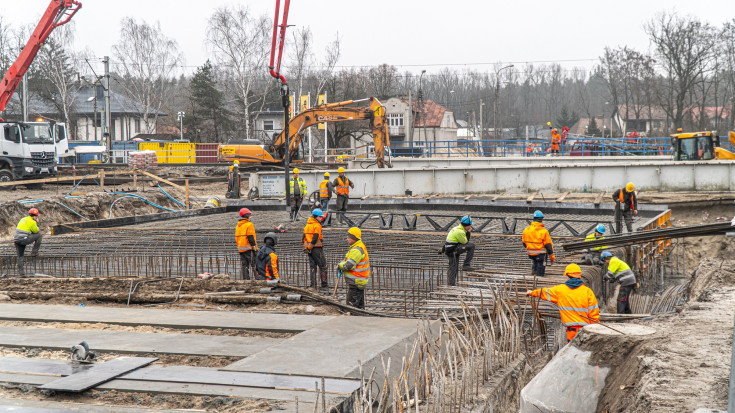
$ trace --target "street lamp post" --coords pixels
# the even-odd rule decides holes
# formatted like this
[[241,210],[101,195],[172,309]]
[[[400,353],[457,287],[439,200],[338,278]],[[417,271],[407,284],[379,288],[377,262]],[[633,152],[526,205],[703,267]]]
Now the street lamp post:
[[179,111],[177,120],[178,119],[180,123],[180,138],[183,142],[184,139],[183,132],[183,120],[185,116],[185,112],[183,111]]
[[94,116],[93,122],[94,132],[94,139],[96,142],[97,138],[97,100],[96,95],[91,97],[87,98],[88,103],[89,101],[93,101],[94,102],[93,106]]
[[494,109],[495,107],[494,122],[494,135],[497,140],[498,136],[497,132],[499,124],[501,131],[501,137],[502,135],[502,120],[500,119],[501,115],[501,105],[499,100],[500,92],[500,83],[499,81],[500,71],[511,68],[515,66],[512,64],[501,68],[496,71],[496,79],[495,98],[495,102]]
[[420,84],[418,96],[421,113],[422,121],[423,122],[424,138],[425,141],[428,141],[426,131],[426,124],[425,111],[423,95],[422,82],[423,76],[426,72],[426,70],[422,70],[420,76]]

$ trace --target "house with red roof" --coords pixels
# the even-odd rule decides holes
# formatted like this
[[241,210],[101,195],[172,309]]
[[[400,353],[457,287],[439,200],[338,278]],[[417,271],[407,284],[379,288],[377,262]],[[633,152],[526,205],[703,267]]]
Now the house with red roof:
[[411,102],[411,107],[409,111],[409,99],[404,97],[393,97],[384,102],[389,129],[390,140],[394,147],[410,147],[412,142],[414,147],[428,146],[426,142],[456,141],[459,126],[452,111],[434,101],[426,99],[419,101],[414,98]]

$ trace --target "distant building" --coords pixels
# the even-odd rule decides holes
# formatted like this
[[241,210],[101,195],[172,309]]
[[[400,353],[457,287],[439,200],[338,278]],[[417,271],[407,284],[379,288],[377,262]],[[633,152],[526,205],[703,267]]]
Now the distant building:
[[384,102],[389,129],[391,143],[396,147],[410,147],[409,140],[412,135],[414,146],[426,146],[428,142],[449,141],[457,141],[459,126],[452,111],[428,99],[423,100],[423,108],[417,100],[412,100],[412,109],[409,111],[408,98],[394,97]]
[[252,113],[253,123],[253,134],[251,139],[256,139],[268,144],[273,140],[274,136],[282,132],[284,128],[284,114],[283,110],[275,110],[268,109],[260,111],[256,111]]

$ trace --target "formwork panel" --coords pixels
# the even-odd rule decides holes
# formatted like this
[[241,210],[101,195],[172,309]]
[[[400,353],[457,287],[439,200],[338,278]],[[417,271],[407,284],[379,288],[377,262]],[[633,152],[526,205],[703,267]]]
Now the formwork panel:
[[660,180],[661,184],[659,188],[660,191],[670,191],[674,192],[679,191],[695,191],[694,165],[684,163],[679,165],[662,165],[660,168]]
[[694,177],[694,186],[696,191],[721,191],[730,186],[730,165],[708,165],[708,168],[701,168],[696,165],[695,164],[693,173]]
[[560,170],[556,168],[528,168],[528,174],[527,187],[529,191],[537,191],[547,189],[556,190],[560,184]]

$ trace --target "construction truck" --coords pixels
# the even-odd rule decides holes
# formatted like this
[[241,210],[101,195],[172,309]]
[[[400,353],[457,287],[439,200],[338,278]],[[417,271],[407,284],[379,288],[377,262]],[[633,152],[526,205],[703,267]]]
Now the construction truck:
[[[20,179],[38,178],[56,175],[57,140],[66,140],[66,128],[50,122],[7,122],[0,118],[0,127],[2,135],[0,139],[0,182],[7,182]],[[0,112],[4,112],[8,103],[37,54],[54,29],[69,22],[74,15],[82,6],[80,2],[73,0],[52,0],[21,53],[5,74],[0,85]],[[59,139],[63,133],[64,139]]]
[[[289,161],[296,163],[303,162],[303,154],[299,147],[306,131],[310,126],[325,122],[337,122],[359,120],[369,120],[374,142],[376,163],[381,168],[386,166],[391,167],[389,152],[386,157],[386,149],[390,144],[385,109],[377,98],[373,97],[359,100],[353,100],[321,105],[307,109],[293,117],[290,122]],[[221,144],[218,148],[218,158],[220,162],[231,162],[235,160],[242,162],[257,162],[265,164],[280,164],[284,161],[286,152],[286,134],[285,130],[276,135],[270,145],[263,144],[258,141],[246,141],[242,144],[234,143]],[[364,102],[369,102],[368,107],[352,107],[348,106]]]
[[[698,132],[678,133],[671,135],[671,143],[673,147],[673,156],[675,161],[685,161],[723,159],[735,159],[735,153],[728,151],[720,146],[719,137],[715,131],[702,131]],[[735,146],[735,132],[730,131],[729,134],[729,142]]]

